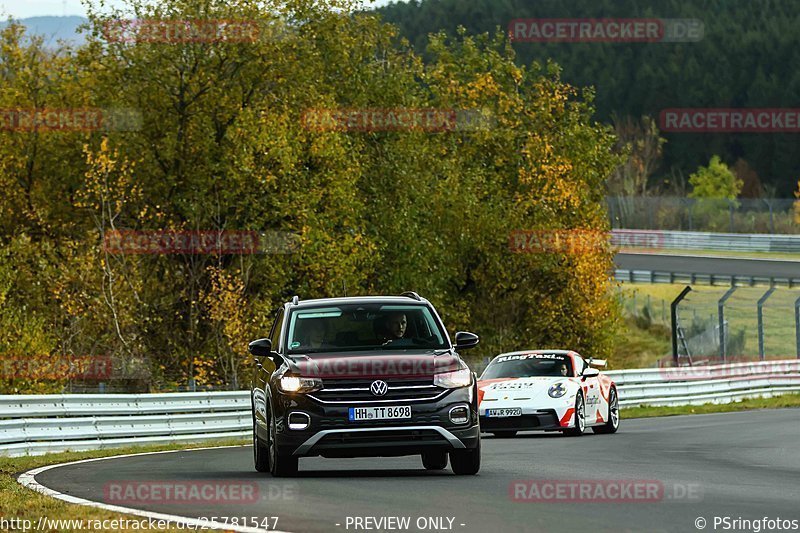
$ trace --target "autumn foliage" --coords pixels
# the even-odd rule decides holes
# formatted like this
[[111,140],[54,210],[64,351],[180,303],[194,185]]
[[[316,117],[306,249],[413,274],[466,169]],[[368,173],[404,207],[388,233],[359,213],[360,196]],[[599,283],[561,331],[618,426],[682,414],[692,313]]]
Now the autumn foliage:
[[[392,27],[367,14],[352,13],[345,1],[276,0],[261,4],[240,0],[222,3],[170,0],[151,5],[132,0],[127,13],[92,15],[88,43],[79,49],[48,50],[12,24],[0,33],[0,108],[68,108],[135,109],[141,114],[140,128],[102,131],[0,131],[0,352],[110,356],[120,389],[143,383],[150,391],[195,385],[223,388],[245,388],[251,369],[245,343],[266,333],[277,305],[295,294],[308,298],[349,294],[395,294],[412,289],[433,301],[452,330],[469,329],[483,338],[473,358],[529,347],[567,347],[598,357],[610,357],[617,311],[610,290],[611,250],[606,246],[523,254],[508,250],[513,231],[607,231],[603,183],[616,163],[610,130],[592,121],[592,94],[562,83],[555,64],[516,67],[506,35],[431,35],[426,60],[415,54]],[[299,238],[293,253],[231,254],[124,254],[102,247],[106,233],[127,230],[292,232]],[[255,20],[262,38],[249,41],[159,43],[104,39],[103,30],[113,18]],[[365,131],[304,127],[303,115],[314,109],[404,109],[468,110],[479,122],[466,128]],[[4,378],[5,390],[24,391],[29,384]]]

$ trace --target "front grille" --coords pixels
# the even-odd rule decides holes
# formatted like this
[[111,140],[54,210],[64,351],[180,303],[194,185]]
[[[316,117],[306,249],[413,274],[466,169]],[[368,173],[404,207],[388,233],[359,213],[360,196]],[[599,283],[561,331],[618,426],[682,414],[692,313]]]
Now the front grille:
[[322,389],[309,395],[313,398],[323,402],[336,403],[346,403],[359,402],[431,400],[447,390],[434,386],[432,378],[412,379],[384,379],[388,386],[387,394],[380,396],[374,396],[370,390],[370,386],[376,379],[324,379]]

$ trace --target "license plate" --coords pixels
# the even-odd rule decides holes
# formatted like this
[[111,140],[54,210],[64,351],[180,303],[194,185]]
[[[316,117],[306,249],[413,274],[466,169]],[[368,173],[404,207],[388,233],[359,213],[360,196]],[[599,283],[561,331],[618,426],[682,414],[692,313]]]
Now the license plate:
[[511,417],[522,416],[522,408],[496,408],[492,409],[487,409],[485,417]]
[[349,421],[375,420],[400,419],[407,419],[411,418],[411,406],[387,406],[383,407],[353,407],[349,408]]

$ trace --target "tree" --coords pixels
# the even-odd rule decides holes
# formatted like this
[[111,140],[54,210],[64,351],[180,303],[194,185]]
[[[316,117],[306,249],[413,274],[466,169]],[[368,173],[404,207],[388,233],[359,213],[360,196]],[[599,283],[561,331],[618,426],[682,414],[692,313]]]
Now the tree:
[[[426,59],[397,37],[397,29],[343,0],[290,0],[206,2],[171,0],[155,3],[131,0],[126,12],[91,13],[91,33],[84,47],[56,56],[33,53],[16,34],[5,34],[9,84],[0,88],[5,106],[44,82],[54,84],[29,105],[57,95],[73,106],[135,109],[141,113],[141,127],[133,131],[62,132],[36,138],[12,137],[0,146],[0,179],[10,190],[0,212],[0,299],[8,309],[0,309],[1,343],[19,350],[32,346],[43,352],[113,355],[124,376],[145,377],[151,390],[171,390],[192,383],[210,387],[242,387],[251,368],[246,342],[265,334],[277,305],[297,293],[303,299],[348,294],[392,294],[414,289],[433,301],[453,328],[476,330],[483,338],[477,358],[524,345],[567,346],[598,357],[611,355],[616,313],[610,290],[611,249],[601,242],[582,250],[565,249],[543,254],[514,254],[508,247],[510,232],[520,229],[575,233],[607,231],[602,184],[620,160],[612,152],[611,130],[593,121],[593,94],[564,83],[555,64],[517,66],[505,33],[430,37]],[[282,232],[297,235],[298,248],[281,253],[245,254],[214,253],[132,254],[103,248],[105,233],[114,230],[176,230]],[[109,42],[103,30],[115,19],[133,16],[140,20],[250,20],[261,30],[251,42]],[[302,118],[309,109],[438,109],[461,118],[443,131],[323,131],[309,128]],[[54,71],[35,84],[13,84],[45,67]],[[29,317],[22,332],[16,327],[21,317]],[[467,115],[482,119],[464,126]]]
[[726,164],[721,161],[719,156],[715,155],[711,157],[708,167],[701,167],[694,173],[690,175],[689,182],[694,188],[689,195],[690,198],[706,199],[724,199],[735,200],[738,196],[742,189],[743,181],[737,177],[728,167]]

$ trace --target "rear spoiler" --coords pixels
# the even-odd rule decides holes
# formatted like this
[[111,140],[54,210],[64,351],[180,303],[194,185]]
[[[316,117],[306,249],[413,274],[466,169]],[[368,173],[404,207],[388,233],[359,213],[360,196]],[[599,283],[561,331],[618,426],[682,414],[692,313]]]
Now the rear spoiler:
[[588,364],[595,366],[602,367],[606,367],[607,365],[607,361],[602,359],[597,359],[589,358],[587,361]]

